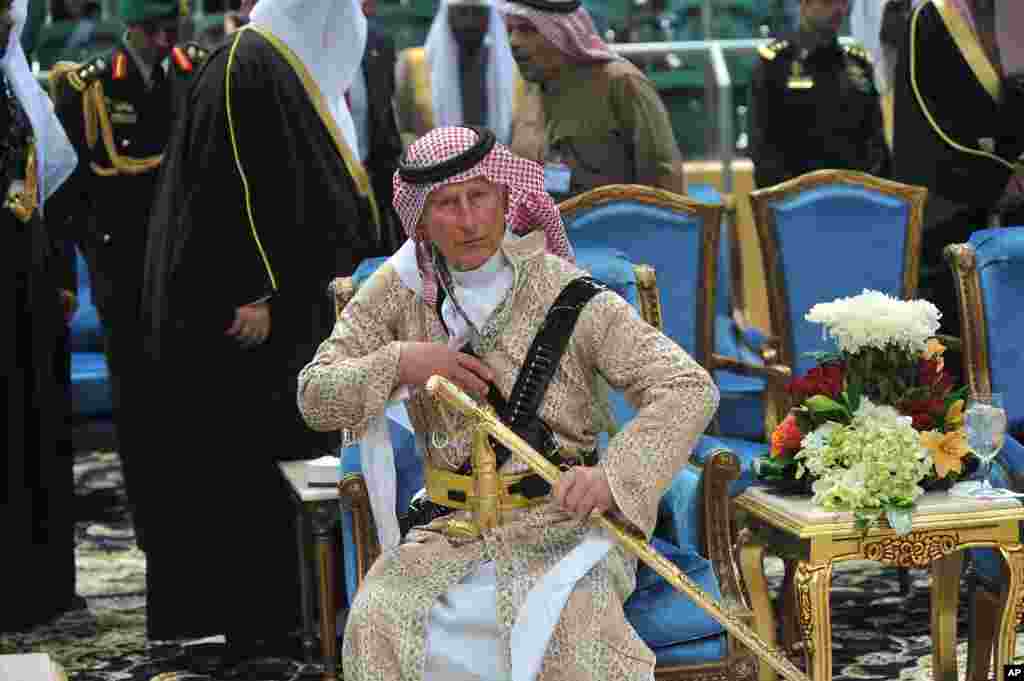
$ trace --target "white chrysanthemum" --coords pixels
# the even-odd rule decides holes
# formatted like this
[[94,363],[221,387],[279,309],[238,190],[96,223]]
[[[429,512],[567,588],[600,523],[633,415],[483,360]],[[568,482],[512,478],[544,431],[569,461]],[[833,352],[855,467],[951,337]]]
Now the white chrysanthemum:
[[857,426],[874,422],[879,425],[912,427],[912,417],[901,415],[892,405],[881,405],[873,403],[866,397],[862,397],[858,408],[852,418],[852,425]]
[[823,324],[823,334],[826,339],[830,336],[835,340],[840,350],[851,354],[867,347],[883,349],[892,344],[914,354],[924,351],[928,339],[938,331],[941,314],[933,304],[924,300],[900,300],[880,292],[865,289],[860,295],[814,305],[805,316],[806,321]]

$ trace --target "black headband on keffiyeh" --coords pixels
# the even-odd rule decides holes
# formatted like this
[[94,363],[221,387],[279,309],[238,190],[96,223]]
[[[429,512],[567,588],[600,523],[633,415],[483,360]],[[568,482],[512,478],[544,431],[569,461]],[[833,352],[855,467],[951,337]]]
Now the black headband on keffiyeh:
[[481,177],[505,187],[508,192],[508,205],[505,218],[506,228],[518,236],[536,230],[544,230],[546,237],[546,248],[551,253],[573,261],[573,253],[557,205],[545,190],[542,164],[515,156],[503,145],[495,141],[490,131],[460,126],[436,128],[413,143],[402,157],[401,164],[393,179],[393,204],[410,239],[415,240],[417,262],[422,278],[424,301],[433,306],[437,298],[436,274],[428,245],[419,238],[417,229],[429,196],[436,188]]

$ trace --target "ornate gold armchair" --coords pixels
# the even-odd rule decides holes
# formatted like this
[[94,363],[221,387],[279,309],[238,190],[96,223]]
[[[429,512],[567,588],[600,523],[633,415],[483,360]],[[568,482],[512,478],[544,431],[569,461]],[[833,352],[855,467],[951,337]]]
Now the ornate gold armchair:
[[[873,289],[906,299],[916,296],[922,235],[923,210],[927,192],[925,188],[901,184],[854,171],[822,169],[749,194],[761,244],[769,298],[769,312],[773,329],[777,335],[776,361],[798,375],[814,365],[805,353],[821,349],[821,328],[804,320],[804,314],[816,303],[859,293],[864,289]],[[779,381],[770,383],[767,403],[776,424],[784,418],[790,406]]]
[[[738,459],[726,450],[712,452],[704,469],[688,466],[681,470],[661,501],[656,539],[677,547],[693,547],[690,569],[682,568],[710,592],[721,597],[723,605],[749,623],[751,616],[732,549],[733,531],[727,490],[740,471]],[[659,657],[655,676],[661,681],[689,679],[753,679],[757,672],[757,659],[716,624],[704,631],[706,615],[684,597],[669,589],[643,591],[643,609],[674,623],[680,619],[680,630],[661,642],[669,645],[655,645],[638,630]],[[344,556],[346,569],[345,581],[348,598],[353,597],[380,550],[370,508],[367,486],[355,460],[346,468],[346,458],[343,454],[343,475],[339,484],[343,521],[343,550],[352,554]],[[662,317],[655,272],[649,266],[628,264],[619,254],[603,249],[577,249],[577,262],[637,306],[645,320],[660,329]],[[336,280],[333,287],[339,314],[357,286],[348,278]],[[399,469],[399,505],[403,506],[403,475]],[[624,401],[612,408],[629,409]]]
[[[713,374],[723,396],[713,429],[717,433],[721,422],[727,432],[763,432],[763,423],[742,426],[743,414],[753,413],[762,421],[760,403],[765,378],[779,373],[776,367],[739,350],[732,338],[733,320],[723,289],[737,291],[738,267],[734,258],[725,263],[721,256],[722,239],[736,234],[723,228],[723,213],[732,206],[731,196],[722,203],[706,203],[649,186],[620,184],[599,187],[563,202],[559,206],[573,245],[610,247],[623,251],[632,261],[651,264],[659,273],[659,289],[667,311],[663,331]],[[733,247],[730,252],[734,257],[739,251]]]
[[[1017,228],[976,230],[968,243],[949,245],[944,254],[954,273],[960,312],[965,375],[971,393],[999,392],[1003,394],[1009,429],[1004,445],[992,466],[990,481],[995,487],[1009,487],[1019,492],[1024,491],[1024,449],[1019,438],[1024,431],[1024,391],[1020,388],[1024,373],[1024,348],[1021,344],[1024,320],[1019,313],[1024,292],[1024,230]],[[976,681],[987,679],[994,645],[999,637],[998,622],[1007,584],[1005,561],[993,549],[968,550],[970,569],[968,576],[968,639],[967,680]]]

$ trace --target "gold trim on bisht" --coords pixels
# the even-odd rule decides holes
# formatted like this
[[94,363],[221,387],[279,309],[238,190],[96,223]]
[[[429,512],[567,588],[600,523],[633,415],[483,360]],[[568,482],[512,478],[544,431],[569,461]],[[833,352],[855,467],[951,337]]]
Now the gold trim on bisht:
[[[952,139],[939,125],[929,110],[919,88],[917,80],[917,56],[915,48],[919,16],[928,3],[924,3],[915,10],[910,23],[910,85],[923,115],[937,135],[949,146],[960,152],[989,159],[1008,168],[1013,172],[1020,170],[1022,164],[1015,164],[995,154],[979,149],[968,147]],[[971,35],[970,30],[956,12],[945,7],[942,0],[931,0],[945,20],[949,17],[954,17],[953,26],[959,20],[965,32],[960,39],[948,20],[946,25],[972,70],[975,69],[975,64],[964,50],[967,43],[962,43],[964,36]],[[986,85],[982,76],[975,70],[980,82],[991,95],[993,91]],[[997,81],[996,93],[992,97],[999,98],[998,78],[992,69],[992,75]],[[993,68],[983,53],[979,55],[989,69]]]
[[957,10],[949,5],[945,0],[931,0],[938,12],[950,34],[964,58],[980,83],[994,100],[998,102],[1001,94],[1001,82],[998,73],[982,47],[976,34]]
[[37,165],[35,145],[31,140],[28,145],[24,188],[23,192],[13,193],[6,197],[4,204],[15,216],[19,221],[26,223],[30,221],[38,205],[38,190]]
[[333,140],[356,186],[358,193],[369,200],[374,224],[379,231],[381,223],[377,202],[367,172],[361,162],[355,157],[340,131],[336,122],[318,85],[300,59],[283,42],[264,27],[250,24],[237,31],[240,35],[244,30],[252,30],[267,40],[290,65],[303,85],[310,100]]
[[265,267],[272,289],[276,292],[278,288],[278,284],[268,256],[263,246],[256,228],[248,180],[243,167],[234,128],[231,100],[231,74],[235,53],[240,41],[243,31],[238,30],[230,48],[225,73],[225,107],[228,125],[228,130],[234,158],[242,185],[247,218],[253,238]]

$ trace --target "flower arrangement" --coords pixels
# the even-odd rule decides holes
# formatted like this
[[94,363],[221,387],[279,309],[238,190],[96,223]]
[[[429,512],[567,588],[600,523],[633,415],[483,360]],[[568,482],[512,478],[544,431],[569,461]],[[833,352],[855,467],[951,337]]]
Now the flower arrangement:
[[967,473],[970,453],[963,427],[964,388],[956,389],[942,362],[944,347],[933,337],[939,326],[939,311],[926,300],[903,301],[867,289],[860,295],[813,306],[804,319],[824,325],[825,336],[835,341],[839,352],[815,353],[817,365],[785,386],[794,406],[770,436],[770,455],[758,461],[759,478],[781,486],[813,492],[813,502],[829,510],[853,512],[859,527],[867,528],[885,511],[912,509],[917,498],[928,488],[949,484]]

